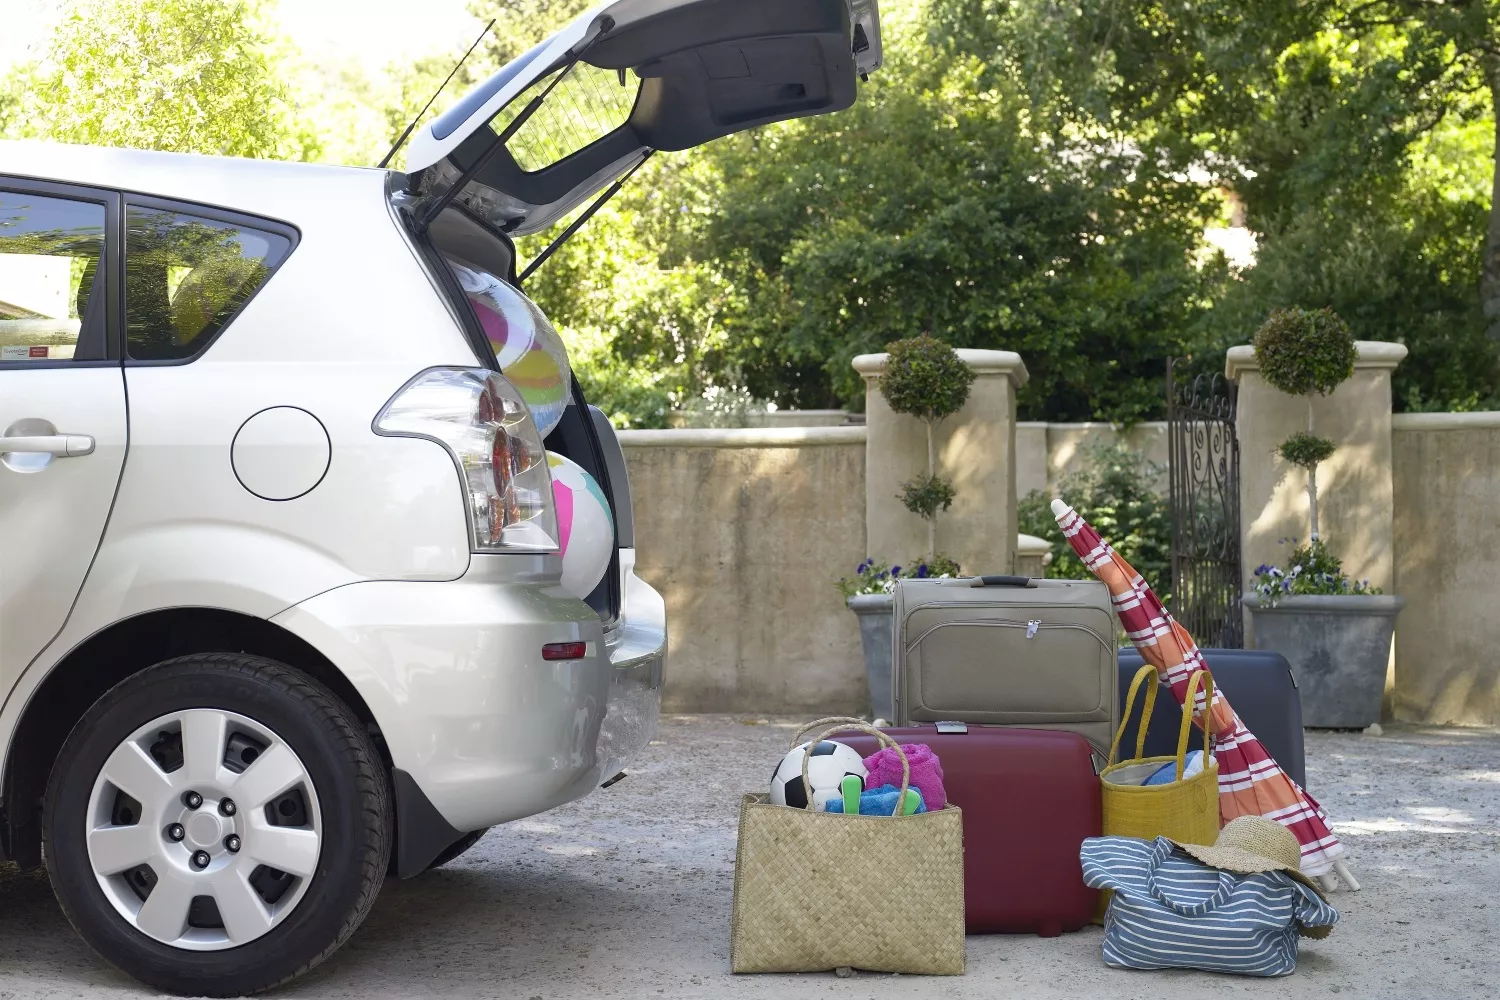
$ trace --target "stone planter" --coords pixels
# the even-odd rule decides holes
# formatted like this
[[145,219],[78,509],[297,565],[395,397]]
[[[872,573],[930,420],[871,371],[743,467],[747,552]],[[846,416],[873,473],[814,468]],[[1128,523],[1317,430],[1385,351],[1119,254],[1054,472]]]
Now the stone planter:
[[1406,602],[1400,596],[1294,596],[1282,598],[1274,608],[1261,606],[1257,595],[1246,595],[1243,602],[1250,611],[1255,647],[1280,652],[1290,662],[1300,693],[1304,725],[1314,728],[1364,728],[1379,721],[1396,617]]
[[858,617],[872,717],[893,722],[893,695],[892,682],[893,660],[893,598],[886,594],[856,595],[847,599],[848,606]]

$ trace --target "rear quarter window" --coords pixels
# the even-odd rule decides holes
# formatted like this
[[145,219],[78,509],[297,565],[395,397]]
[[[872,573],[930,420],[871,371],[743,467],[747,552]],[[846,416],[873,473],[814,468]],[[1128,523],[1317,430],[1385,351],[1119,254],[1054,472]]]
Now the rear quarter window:
[[131,204],[126,213],[125,279],[127,352],[130,359],[140,361],[181,361],[197,355],[215,338],[293,250],[291,235],[234,221],[169,208]]

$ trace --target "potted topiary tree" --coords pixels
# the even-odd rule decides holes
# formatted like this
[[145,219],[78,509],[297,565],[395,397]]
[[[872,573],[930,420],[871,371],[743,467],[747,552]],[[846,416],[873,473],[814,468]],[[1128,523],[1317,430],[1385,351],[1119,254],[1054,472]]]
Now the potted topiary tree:
[[1348,325],[1330,309],[1310,310],[1295,308],[1275,310],[1254,336],[1254,351],[1262,376],[1275,390],[1307,398],[1308,430],[1291,435],[1278,448],[1279,457],[1305,472],[1309,525],[1308,541],[1294,544],[1287,567],[1258,566],[1252,592],[1245,597],[1257,647],[1278,651],[1288,658],[1297,679],[1305,724],[1317,728],[1364,728],[1379,721],[1395,619],[1405,601],[1348,577],[1320,531],[1317,471],[1336,452],[1336,443],[1315,435],[1313,396],[1326,396],[1353,373],[1357,351]]
[[947,511],[956,495],[952,481],[936,474],[935,431],[941,421],[961,410],[967,400],[976,375],[950,345],[924,334],[888,345],[888,359],[878,387],[893,411],[917,417],[925,424],[927,453],[927,472],[904,483],[901,498],[906,509],[928,521],[928,560],[936,559],[936,522],[939,511]]
[[837,581],[849,607],[859,618],[868,687],[874,719],[889,719],[892,711],[893,630],[891,593],[897,578],[956,577],[960,567],[937,552],[936,523],[939,512],[949,509],[956,495],[952,482],[936,473],[936,430],[940,423],[963,408],[976,375],[949,344],[925,334],[887,345],[888,360],[878,387],[893,411],[922,419],[926,430],[927,472],[904,483],[900,497],[905,507],[928,522],[928,544],[925,556],[905,566],[889,567],[870,558],[860,564],[854,577]]

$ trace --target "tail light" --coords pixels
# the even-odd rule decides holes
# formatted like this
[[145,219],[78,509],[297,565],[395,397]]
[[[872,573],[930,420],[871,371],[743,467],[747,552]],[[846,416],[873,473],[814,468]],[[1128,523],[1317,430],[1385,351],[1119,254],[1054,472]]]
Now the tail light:
[[389,401],[375,420],[374,431],[384,436],[420,438],[441,443],[454,458],[467,494],[471,543],[473,551],[556,551],[560,545],[551,482],[540,434],[518,391],[500,374],[480,369],[433,369],[418,376]]

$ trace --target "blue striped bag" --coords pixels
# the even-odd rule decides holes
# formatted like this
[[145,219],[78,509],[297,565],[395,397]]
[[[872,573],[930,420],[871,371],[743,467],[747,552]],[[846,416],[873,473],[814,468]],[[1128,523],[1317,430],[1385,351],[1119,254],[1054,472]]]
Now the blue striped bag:
[[[1106,921],[1102,956],[1107,966],[1132,969],[1180,968],[1266,977],[1287,975],[1295,971],[1299,936],[1325,937],[1339,916],[1307,879],[1281,868],[1269,869],[1271,862],[1232,865],[1251,868],[1247,874],[1205,864],[1162,836],[1152,841],[1113,836],[1086,839],[1080,849],[1084,880],[1092,888],[1114,890]],[[1194,854],[1206,850],[1190,844]]]

